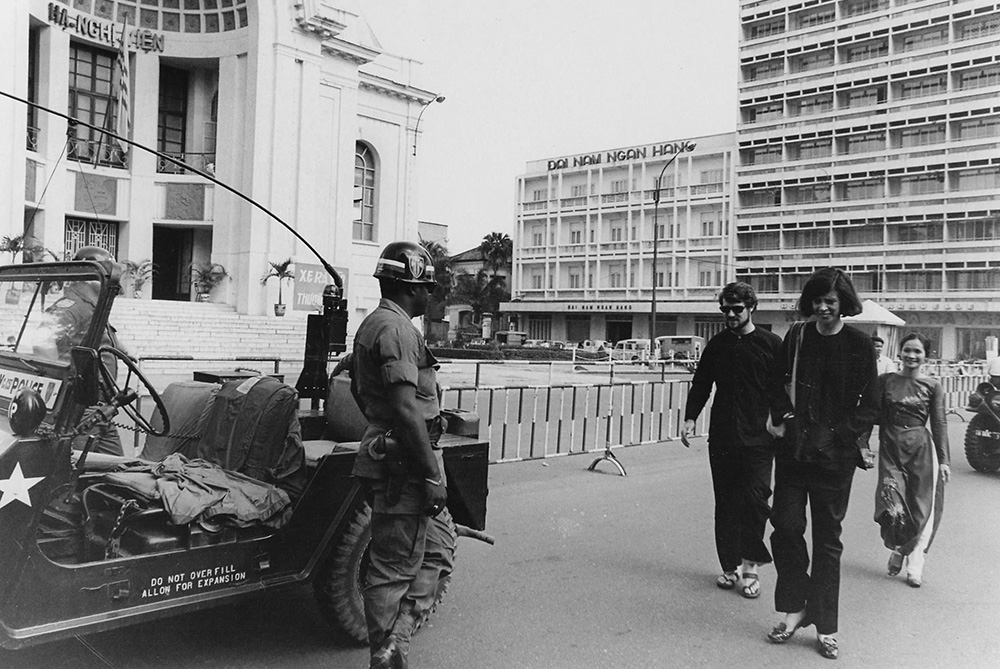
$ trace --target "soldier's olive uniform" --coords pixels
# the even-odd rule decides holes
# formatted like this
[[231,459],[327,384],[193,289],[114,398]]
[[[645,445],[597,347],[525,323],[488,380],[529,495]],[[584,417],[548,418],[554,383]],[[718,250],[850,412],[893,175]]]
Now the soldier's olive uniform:
[[433,519],[425,515],[424,476],[416,469],[394,480],[385,459],[374,459],[369,446],[389,430],[398,429],[395,423],[396,412],[389,402],[388,386],[402,382],[416,387],[417,403],[425,420],[444,486],[444,468],[437,442],[441,432],[440,409],[436,376],[437,362],[405,311],[391,300],[382,299],[377,309],[363,321],[355,337],[352,366],[352,388],[369,423],[362,439],[353,473],[367,483],[372,511],[372,537],[367,582],[363,592],[370,644],[373,652],[391,635],[405,656],[414,625],[433,605],[439,580],[452,571],[455,537],[447,508]]

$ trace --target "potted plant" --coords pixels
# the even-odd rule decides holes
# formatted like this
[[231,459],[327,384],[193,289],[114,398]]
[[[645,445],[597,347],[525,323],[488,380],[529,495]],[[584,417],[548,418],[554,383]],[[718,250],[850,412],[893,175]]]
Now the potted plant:
[[132,294],[135,299],[141,298],[142,290],[145,284],[151,280],[157,272],[157,267],[150,259],[144,259],[139,261],[125,260],[124,263],[125,268],[124,272],[125,276],[131,279],[132,285]]
[[198,295],[198,301],[205,302],[209,301],[211,291],[220,284],[228,275],[224,266],[218,263],[196,263],[191,265],[192,282]]
[[[55,254],[49,251],[32,236],[21,234],[13,237],[5,236],[0,241],[0,252],[11,254],[11,264],[15,263],[18,253],[23,254],[25,261],[33,261],[36,253],[43,256],[47,253],[56,258]],[[20,298],[20,288],[12,286],[8,290],[4,300],[9,304],[17,304]]]
[[283,302],[282,297],[282,283],[286,280],[294,279],[294,274],[290,268],[294,264],[291,258],[288,258],[280,262],[269,261],[270,268],[261,280],[261,285],[266,285],[271,278],[276,278],[278,282],[278,300],[274,307],[275,316],[284,316],[286,312],[286,306]]

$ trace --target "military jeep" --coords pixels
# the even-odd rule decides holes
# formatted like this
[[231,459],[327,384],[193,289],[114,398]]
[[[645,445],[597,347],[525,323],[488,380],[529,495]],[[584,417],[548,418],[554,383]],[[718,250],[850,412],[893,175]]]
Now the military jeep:
[[[296,408],[252,433],[240,445],[247,450],[238,457],[211,440],[220,433],[213,416],[192,393],[206,393],[205,387],[182,383],[158,392],[133,360],[119,350],[101,344],[119,285],[118,265],[88,261],[20,264],[0,267],[0,421],[0,646],[11,649],[71,636],[111,629],[266,594],[261,591],[311,582],[323,616],[360,643],[367,639],[359,587],[365,568],[371,510],[351,472],[358,443],[316,423],[317,412]],[[446,434],[443,439],[450,508],[458,533],[485,539],[487,445],[475,436]],[[246,498],[267,502],[250,506],[262,512],[250,519],[235,511],[196,514],[176,498],[191,481],[169,487],[162,480],[195,464],[233,484]],[[96,296],[89,321],[73,346],[51,347],[51,315],[77,282],[87,282]],[[96,453],[94,433],[108,422],[148,433],[141,457]],[[325,381],[326,343],[305,356],[323,367],[307,372]],[[215,385],[220,396],[234,383],[239,393],[260,381],[238,379]],[[343,402],[345,406],[327,406],[325,414],[358,411],[341,396],[325,402]],[[213,453],[229,453],[213,462],[203,459]],[[449,575],[438,586],[442,597]],[[255,448],[268,451],[254,460]],[[272,380],[285,393],[295,391]],[[121,371],[112,374],[112,358]]]

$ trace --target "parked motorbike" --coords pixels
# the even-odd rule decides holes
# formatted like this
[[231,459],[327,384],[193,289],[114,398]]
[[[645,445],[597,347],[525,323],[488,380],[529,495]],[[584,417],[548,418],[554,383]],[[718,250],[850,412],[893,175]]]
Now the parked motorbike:
[[965,437],[965,454],[970,465],[976,470],[982,472],[993,472],[1000,469],[1000,390],[989,382],[982,382],[977,388],[975,393],[971,396],[967,410],[975,413],[968,426]]

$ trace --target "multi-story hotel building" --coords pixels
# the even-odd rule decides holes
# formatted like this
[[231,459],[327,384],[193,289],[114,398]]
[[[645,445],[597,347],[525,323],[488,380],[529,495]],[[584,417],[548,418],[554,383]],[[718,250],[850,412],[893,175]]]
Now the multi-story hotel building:
[[[762,301],[755,321],[782,334],[795,316],[795,303],[805,279],[815,268],[832,265],[848,270],[861,294],[905,318],[906,328],[922,331],[934,340],[934,355],[948,359],[984,356],[987,337],[1000,335],[1000,3],[980,0],[741,0],[738,133],[690,140],[698,145],[668,168],[662,193],[656,298],[657,334],[708,334],[719,326],[712,298],[721,285],[736,278],[753,283]],[[652,287],[653,199],[656,178],[668,155],[654,149],[679,142],[531,162],[518,181],[513,288],[515,300],[502,306],[532,338],[578,340],[647,337]],[[734,170],[735,189],[727,183]]]
[[906,319],[906,328],[922,331],[935,342],[935,355],[948,359],[983,356],[986,337],[1000,333],[1000,4],[988,0],[740,0],[741,22],[735,264],[738,277],[752,283],[763,298],[757,320],[782,333],[793,316],[794,304],[806,276],[816,267],[832,265],[847,269],[860,292]]
[[[273,211],[294,227],[346,276],[352,328],[377,304],[378,287],[371,275],[381,246],[396,239],[418,240],[414,149],[420,113],[437,95],[417,86],[418,63],[385,53],[354,4],[325,0],[4,0],[0,37],[0,89],[99,127],[118,130],[123,113],[129,114],[131,138],[215,176]],[[0,100],[0,235],[28,235],[61,257],[91,243],[108,248],[121,260],[151,260],[160,268],[144,297],[171,300],[192,300],[191,263],[222,263],[231,277],[213,292],[213,300],[232,303],[241,313],[263,314],[275,300],[277,284],[260,285],[269,261],[295,260],[298,280],[304,268],[321,269],[312,253],[269,217],[232,194],[179,166],[136,148],[127,150],[95,131],[4,98]],[[116,103],[122,67],[115,63],[124,38],[128,64],[128,111]],[[314,309],[316,302],[293,303],[289,311]]]
[[[500,307],[512,321],[500,326],[523,329],[530,338],[578,342],[589,339],[615,340],[649,337],[655,279],[656,334],[711,334],[721,325],[714,296],[733,274],[731,228],[734,188],[734,138],[733,134],[689,138],[530,162],[517,181],[517,206],[512,277],[512,301]],[[658,207],[654,195],[660,187]]]

